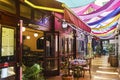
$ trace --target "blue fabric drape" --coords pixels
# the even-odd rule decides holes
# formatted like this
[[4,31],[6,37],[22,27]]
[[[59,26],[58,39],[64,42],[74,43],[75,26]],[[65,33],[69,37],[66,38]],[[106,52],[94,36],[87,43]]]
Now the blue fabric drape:
[[106,16],[102,18],[101,19],[94,22],[89,23],[87,24],[91,26],[94,25],[99,24],[115,16],[120,13],[120,7],[110,13]]

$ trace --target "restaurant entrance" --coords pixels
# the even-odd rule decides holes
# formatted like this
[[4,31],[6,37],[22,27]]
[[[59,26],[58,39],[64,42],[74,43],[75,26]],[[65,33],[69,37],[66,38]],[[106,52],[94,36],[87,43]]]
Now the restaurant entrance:
[[57,32],[53,32],[48,31],[44,32],[44,38],[45,48],[44,46],[45,53],[44,64],[44,68],[45,76],[50,76],[59,75],[60,70],[59,67],[59,33]]

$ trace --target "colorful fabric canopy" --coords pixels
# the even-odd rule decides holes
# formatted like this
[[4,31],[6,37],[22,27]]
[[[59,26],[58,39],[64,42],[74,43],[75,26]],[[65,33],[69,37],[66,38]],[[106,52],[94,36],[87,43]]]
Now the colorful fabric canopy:
[[101,19],[94,22],[88,23],[88,25],[89,25],[92,26],[90,25],[100,24],[100,23],[109,19],[114,16],[116,16],[119,12],[120,14],[120,7],[116,9],[110,13],[106,16]]
[[108,10],[112,8],[113,9],[117,8],[114,6],[116,5],[120,6],[120,4],[118,4],[120,1],[120,0],[110,0],[109,2],[104,5],[104,6],[100,8],[95,11],[91,12],[92,13],[82,15],[78,15],[82,20],[89,19],[97,16],[101,14],[102,13],[103,13]]
[[92,30],[92,33],[97,34],[103,34],[108,32],[115,28],[117,28],[115,27],[119,24],[117,23],[118,22],[114,23],[106,28],[104,29],[105,28],[102,29]]
[[[80,29],[79,28],[85,31],[90,32],[98,37],[102,39],[108,39],[113,38],[116,34],[117,30],[118,20],[120,17],[120,6],[119,8],[120,4],[120,0],[111,0],[104,5],[102,6],[101,7],[93,3],[96,0],[78,0],[79,1],[81,2],[77,2],[77,0],[62,0],[58,0],[65,3],[67,4],[65,5],[69,5],[67,3],[71,3],[69,4],[72,5],[71,8],[74,12],[74,13],[70,11],[67,9],[65,9],[64,14],[64,16],[65,20],[66,20],[72,24],[77,25],[74,27],[79,27],[76,29]],[[75,4],[80,4],[80,5],[75,7],[75,5],[73,9],[73,5]],[[68,8],[69,7],[71,6],[68,6]]]
[[112,21],[108,23],[104,26],[100,26],[98,29],[98,27],[96,28],[92,28],[92,30],[97,30],[104,29],[113,24],[117,22],[117,21],[120,17],[120,14],[118,14]]
[[[117,21],[120,17],[120,7],[119,9],[120,4],[120,0],[110,0],[107,4],[100,8],[95,11],[91,12],[92,13],[85,14],[81,15],[83,14],[77,15],[82,19],[88,24],[92,31],[91,30],[92,34],[93,34],[100,38],[101,39],[108,39],[112,38],[116,35],[117,29],[117,25],[118,25]],[[83,17],[85,18],[82,18]]]
[[95,10],[99,9],[101,7],[93,3],[91,3],[83,7],[73,8],[71,9],[78,15],[84,15],[84,14],[89,8],[93,8]]

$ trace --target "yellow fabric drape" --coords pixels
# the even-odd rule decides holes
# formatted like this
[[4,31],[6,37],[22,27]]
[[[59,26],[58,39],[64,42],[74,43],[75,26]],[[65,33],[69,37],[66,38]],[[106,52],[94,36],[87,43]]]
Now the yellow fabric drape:
[[98,30],[106,28],[110,26],[111,25],[120,18],[120,14],[118,14],[110,23],[104,26],[102,26],[99,28],[90,28],[93,30]]
[[97,34],[94,35],[98,36],[106,36],[110,34],[112,34],[118,29],[116,28],[113,29],[107,33]]

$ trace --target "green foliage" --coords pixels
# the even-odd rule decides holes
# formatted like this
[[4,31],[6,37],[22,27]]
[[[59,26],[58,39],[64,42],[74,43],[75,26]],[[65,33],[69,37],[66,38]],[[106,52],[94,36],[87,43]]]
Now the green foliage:
[[85,59],[94,58],[95,54],[87,54],[85,57]]
[[96,52],[97,54],[101,53],[101,47],[102,46],[98,45],[96,47]]
[[23,80],[44,80],[44,79],[43,75],[40,75],[41,71],[42,73],[43,68],[38,64],[34,64],[34,65],[30,67],[26,67],[26,68],[23,73],[24,75],[23,76]]
[[115,45],[113,44],[109,44],[107,47],[107,51],[111,53],[113,53],[115,50]]

